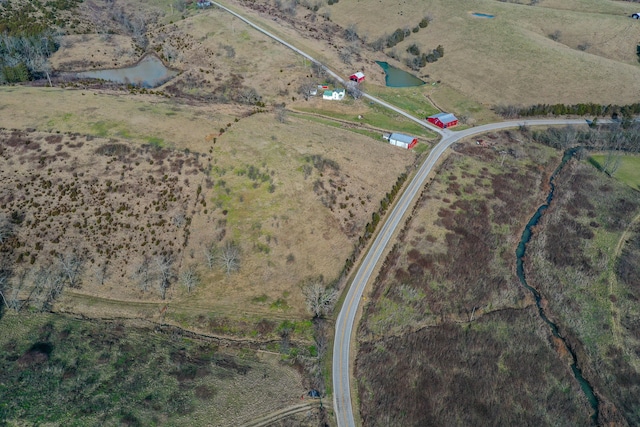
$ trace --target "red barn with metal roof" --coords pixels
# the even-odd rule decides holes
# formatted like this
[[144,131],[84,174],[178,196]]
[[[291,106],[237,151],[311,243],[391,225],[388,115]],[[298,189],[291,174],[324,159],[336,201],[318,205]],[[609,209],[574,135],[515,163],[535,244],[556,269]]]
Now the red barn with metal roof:
[[447,113],[443,112],[427,117],[427,121],[443,129],[444,129],[458,125],[458,119],[451,113]]
[[354,81],[358,83],[362,82],[365,78],[365,77],[364,73],[360,72],[357,72],[353,74],[348,78],[352,81]]

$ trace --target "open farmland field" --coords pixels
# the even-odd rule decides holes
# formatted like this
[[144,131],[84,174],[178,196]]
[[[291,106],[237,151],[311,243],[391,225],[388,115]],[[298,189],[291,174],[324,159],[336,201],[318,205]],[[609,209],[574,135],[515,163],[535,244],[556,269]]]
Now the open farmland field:
[[[639,197],[635,191],[606,177],[585,161],[570,160],[556,182],[557,198],[537,228],[525,261],[528,283],[542,292],[545,311],[567,339],[567,348],[539,317],[532,297],[520,284],[515,272],[515,251],[524,226],[549,190],[548,177],[559,161],[559,152],[530,142],[530,134],[513,131],[483,139],[491,148],[471,143],[459,144],[430,186],[426,187],[393,252],[389,255],[373,289],[358,332],[360,345],[356,365],[362,421],[367,425],[474,425],[487,423],[553,425],[587,425],[593,412],[570,368],[572,357],[567,349],[576,353],[582,371],[595,390],[599,406],[598,421],[624,425],[637,424],[637,336],[638,308],[633,286],[637,270],[635,237]],[[398,378],[405,378],[402,389],[397,387]]]
[[[535,6],[490,0],[453,2],[436,0],[425,2],[388,3],[371,0],[357,2],[343,1],[322,8],[330,11],[332,21],[345,28],[352,24],[357,25],[358,33],[370,42],[389,35],[399,28],[412,30],[427,14],[434,19],[429,26],[411,34],[393,48],[401,62],[410,55],[404,50],[414,42],[425,52],[440,45],[444,46],[444,57],[420,70],[419,74],[429,74],[429,81],[437,81],[484,105],[501,104],[564,103],[590,102],[622,104],[636,102],[640,93],[637,84],[640,74],[635,47],[640,37],[640,25],[628,16],[637,9],[631,2],[595,1],[578,2],[542,1]],[[455,110],[454,106],[435,88],[432,95],[438,105]],[[472,11],[495,15],[492,19],[473,17]],[[557,31],[556,41],[548,37]]]
[[300,403],[300,397],[305,393],[306,385],[298,372],[280,363],[278,355],[246,349],[224,347],[215,342],[184,336],[176,329],[155,327],[144,322],[104,322],[80,320],[65,316],[46,314],[36,314],[26,317],[9,313],[2,320],[3,332],[0,336],[0,419],[10,425],[22,425],[21,420],[35,420],[39,423],[58,426],[150,425],[237,426],[270,412]]

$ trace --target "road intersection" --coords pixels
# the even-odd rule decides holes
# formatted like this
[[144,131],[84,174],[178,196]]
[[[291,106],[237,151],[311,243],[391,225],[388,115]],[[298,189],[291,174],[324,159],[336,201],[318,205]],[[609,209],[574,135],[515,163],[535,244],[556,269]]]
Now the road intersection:
[[[357,312],[367,284],[381,259],[397,228],[402,224],[402,220],[426,182],[438,161],[451,145],[465,138],[498,130],[523,126],[542,126],[587,125],[585,119],[547,119],[510,121],[487,124],[458,131],[438,128],[425,120],[414,116],[382,100],[363,92],[364,98],[383,106],[403,116],[440,135],[441,139],[434,147],[389,214],[363,260],[348,289],[346,297],[337,318],[335,329],[332,370],[333,388],[333,404],[338,427],[355,427],[350,384],[351,362],[351,347]],[[346,85],[347,81],[316,59],[270,32],[255,24],[243,16],[218,2],[212,1],[213,5],[231,14],[255,29],[282,44],[305,58],[322,66],[325,71],[339,83]]]

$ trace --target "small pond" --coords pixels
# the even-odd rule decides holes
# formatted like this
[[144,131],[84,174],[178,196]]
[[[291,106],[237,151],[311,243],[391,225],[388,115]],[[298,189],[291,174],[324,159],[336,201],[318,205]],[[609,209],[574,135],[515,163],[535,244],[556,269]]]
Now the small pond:
[[113,69],[105,69],[92,71],[78,72],[75,77],[82,78],[100,79],[123,84],[130,84],[146,88],[153,88],[161,85],[177,75],[178,71],[167,68],[160,59],[152,55],[148,55],[143,58],[135,65],[130,67]]
[[413,75],[407,72],[397,68],[390,65],[386,62],[376,61],[376,62],[385,72],[385,83],[387,87],[406,87],[419,86],[425,84],[425,82]]
[[483,18],[494,18],[494,15],[482,13],[472,13],[473,16]]

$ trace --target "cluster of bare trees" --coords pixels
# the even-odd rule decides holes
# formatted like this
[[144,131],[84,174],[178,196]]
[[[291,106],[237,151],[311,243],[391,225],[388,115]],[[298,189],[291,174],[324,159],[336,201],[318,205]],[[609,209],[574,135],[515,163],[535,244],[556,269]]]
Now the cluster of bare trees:
[[154,283],[163,300],[165,299],[167,292],[171,285],[175,280],[177,276],[174,265],[176,259],[170,254],[161,254],[152,258],[148,256],[144,256],[142,260],[138,265],[132,277],[136,282],[141,290],[145,293]]
[[59,43],[58,36],[50,30],[36,35],[26,36],[12,36],[5,33],[0,35],[0,75],[0,83],[25,81],[33,78],[46,77],[51,85],[50,75],[51,71],[51,67],[48,58],[59,48]]
[[599,125],[595,121],[589,130],[583,131],[573,127],[557,128],[551,128],[544,131],[533,132],[533,140],[560,149],[566,149],[577,146],[588,150],[597,151],[605,153],[605,157],[600,167],[607,175],[613,175],[621,165],[621,156],[627,153],[640,153],[640,123],[636,122],[626,125],[618,123]]
[[37,269],[14,271],[8,266],[0,267],[0,297],[6,308],[18,311],[27,307],[40,311],[50,310],[53,303],[62,293],[66,286],[75,287],[80,287],[80,278],[84,268],[84,259],[74,253],[66,255],[60,255],[52,262]]
[[[147,21],[144,15],[140,12],[131,14],[126,12],[124,7],[115,7],[115,2],[107,2],[110,7],[109,12],[109,16],[111,20],[119,25],[125,33],[130,35],[135,43],[142,49],[146,49],[148,45],[147,32]],[[103,24],[98,18],[96,24],[98,26],[103,26]]]
[[224,272],[228,275],[238,271],[241,266],[241,250],[239,245],[233,241],[227,241],[220,248],[213,243],[212,243],[205,247],[204,252],[205,261],[209,269],[212,269],[217,266],[223,269]]
[[320,318],[329,314],[332,310],[338,298],[338,294],[337,289],[325,287],[321,280],[314,280],[303,287],[303,293],[308,311],[316,318]]

